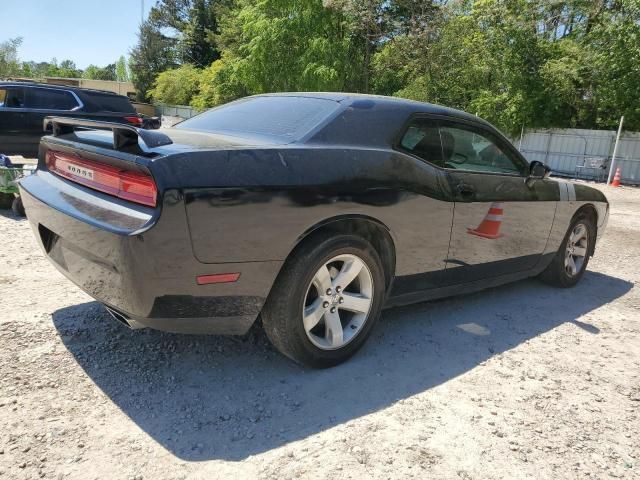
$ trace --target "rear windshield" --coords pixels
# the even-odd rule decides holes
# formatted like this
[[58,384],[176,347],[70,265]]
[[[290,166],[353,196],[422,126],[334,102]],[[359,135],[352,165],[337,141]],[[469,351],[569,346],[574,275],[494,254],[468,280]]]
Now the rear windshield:
[[238,136],[255,135],[259,136],[274,137],[290,141],[298,139],[310,131],[339,108],[339,103],[333,100],[316,98],[287,96],[264,96],[244,99],[210,110],[178,124],[174,128],[214,132]]
[[119,95],[112,95],[95,92],[88,92],[84,91],[82,95],[87,110],[92,111],[100,111],[124,113],[135,113],[135,110],[127,97]]

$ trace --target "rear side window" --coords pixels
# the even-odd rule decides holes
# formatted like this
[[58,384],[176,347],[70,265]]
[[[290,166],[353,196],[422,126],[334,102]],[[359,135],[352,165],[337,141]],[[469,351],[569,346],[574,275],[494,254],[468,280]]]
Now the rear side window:
[[0,88],[0,107],[9,108],[24,108],[24,92],[23,88]]
[[101,111],[106,112],[129,113],[135,113],[135,110],[127,97],[119,95],[111,95],[106,93],[82,91],[82,95],[85,103],[88,110],[96,112]]
[[79,107],[79,105],[75,98],[70,92],[62,90],[47,89],[41,88],[29,88],[28,90],[26,106],[28,108],[36,109],[59,110],[65,110],[67,111]]
[[338,102],[328,99],[288,96],[264,96],[244,99],[210,110],[178,124],[175,128],[224,133],[237,136],[252,135],[271,137],[275,137],[291,141],[300,138],[317,126],[340,107]]
[[435,120],[419,119],[413,119],[407,128],[400,142],[400,147],[404,150],[428,162],[440,167],[444,167],[443,155],[438,124]]

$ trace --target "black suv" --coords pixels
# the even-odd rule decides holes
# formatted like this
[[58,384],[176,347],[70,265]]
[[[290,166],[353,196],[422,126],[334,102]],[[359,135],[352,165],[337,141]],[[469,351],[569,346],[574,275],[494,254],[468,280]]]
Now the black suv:
[[143,127],[143,118],[137,114],[127,97],[104,91],[84,89],[66,86],[21,82],[0,82],[0,154],[13,155],[22,155],[26,157],[37,157],[40,138],[45,134],[43,130],[43,119],[48,116],[70,116],[79,118],[129,124],[139,127]]

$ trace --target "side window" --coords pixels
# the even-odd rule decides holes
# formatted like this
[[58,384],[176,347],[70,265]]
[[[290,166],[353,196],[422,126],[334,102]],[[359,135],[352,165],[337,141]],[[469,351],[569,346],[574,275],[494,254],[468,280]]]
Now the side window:
[[24,108],[24,96],[22,88],[4,88],[0,90],[0,107],[11,108]]
[[106,94],[94,92],[83,92],[84,98],[88,99],[88,105],[92,107],[96,111],[101,111],[125,113],[135,113],[135,110],[127,97],[123,96]]
[[60,110],[71,110],[79,106],[72,94],[66,91],[41,88],[32,88],[28,90],[27,107],[35,109]]
[[498,146],[501,142],[490,134],[484,132],[480,133],[472,127],[461,125],[444,124],[440,129],[445,167],[452,169],[459,169],[469,171],[512,174],[524,174],[524,166],[517,159],[512,157],[509,152],[505,152]]
[[444,166],[442,147],[437,122],[430,120],[417,118],[412,121],[407,128],[400,142],[400,148],[428,162],[440,167]]

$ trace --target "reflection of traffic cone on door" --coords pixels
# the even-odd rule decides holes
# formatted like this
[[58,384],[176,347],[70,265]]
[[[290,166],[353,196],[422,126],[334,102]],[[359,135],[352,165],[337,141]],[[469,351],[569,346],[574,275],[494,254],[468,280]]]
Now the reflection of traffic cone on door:
[[502,236],[499,232],[503,215],[504,203],[493,202],[488,212],[479,226],[475,229],[468,228],[468,233],[490,239],[496,239]]
[[612,180],[611,186],[615,187],[619,187],[620,185],[621,176],[620,167],[617,167],[614,177],[613,182]]

